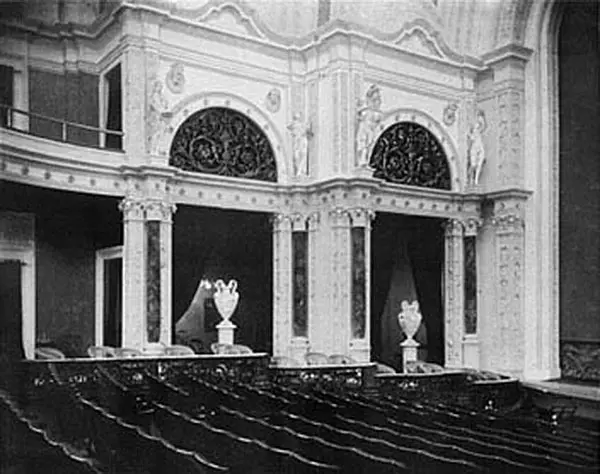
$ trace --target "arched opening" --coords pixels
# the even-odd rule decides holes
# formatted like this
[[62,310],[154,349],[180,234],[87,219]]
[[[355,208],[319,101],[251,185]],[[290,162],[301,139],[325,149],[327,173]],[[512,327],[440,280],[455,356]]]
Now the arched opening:
[[451,190],[451,175],[447,157],[441,144],[435,136],[425,127],[415,122],[397,122],[385,130],[378,139],[373,149],[370,159],[370,166],[375,170],[373,176],[397,184]]
[[562,20],[558,33],[558,93],[559,115],[559,267],[561,366],[563,377],[583,379],[600,378],[598,363],[600,348],[600,326],[597,321],[600,310],[600,248],[600,136],[597,131],[600,120],[600,61],[599,2],[566,2],[561,4]]
[[209,107],[192,114],[178,129],[172,141],[169,158],[169,164],[186,171],[273,182],[277,181],[277,167],[272,147],[266,135],[256,123],[243,114],[233,109],[218,107]]
[[436,363],[440,365],[444,364],[444,332],[442,278],[444,259],[443,219],[385,213],[378,213],[373,225],[371,239],[371,257],[372,261],[371,284],[371,343],[373,359],[399,369],[402,367],[401,343],[405,338],[399,325],[397,316],[401,309],[401,301],[418,301],[423,320],[415,338],[421,345],[418,352],[419,360]]

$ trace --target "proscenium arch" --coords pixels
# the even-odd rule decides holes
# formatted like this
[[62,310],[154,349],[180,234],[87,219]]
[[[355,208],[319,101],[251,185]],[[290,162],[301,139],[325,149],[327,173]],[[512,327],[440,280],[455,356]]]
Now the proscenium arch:
[[218,92],[193,94],[176,104],[173,108],[158,145],[158,154],[168,159],[172,142],[181,125],[192,115],[204,109],[215,107],[227,108],[238,112],[254,122],[266,136],[271,146],[275,159],[277,170],[277,183],[287,183],[289,175],[288,157],[286,153],[285,141],[272,121],[261,109],[246,99],[231,94]]
[[[380,132],[373,142],[375,146],[379,140],[385,133],[389,129],[396,124],[404,122],[412,122],[426,129],[437,141],[441,147],[445,155],[450,174],[450,191],[460,191],[461,187],[460,173],[458,167],[458,158],[457,147],[449,135],[436,120],[424,112],[414,109],[396,109],[386,114],[383,119],[379,127]],[[373,155],[371,151],[371,159]]]

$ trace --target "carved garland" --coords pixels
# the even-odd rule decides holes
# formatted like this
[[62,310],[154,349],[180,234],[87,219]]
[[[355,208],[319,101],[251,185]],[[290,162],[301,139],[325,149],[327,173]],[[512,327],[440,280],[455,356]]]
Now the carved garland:
[[267,137],[257,124],[239,112],[227,108],[213,107],[199,111],[188,118],[181,126],[176,133],[171,147],[169,165],[189,171],[273,182],[277,180],[277,171],[274,153]]
[[441,145],[431,132],[421,125],[411,122],[399,122],[386,129],[375,144],[370,160],[370,166],[375,169],[373,177],[400,184],[451,190],[451,178],[447,158]]

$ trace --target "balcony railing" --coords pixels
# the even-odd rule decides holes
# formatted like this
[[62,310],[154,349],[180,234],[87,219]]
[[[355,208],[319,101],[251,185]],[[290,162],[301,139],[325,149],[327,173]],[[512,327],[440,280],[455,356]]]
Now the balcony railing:
[[0,103],[0,126],[9,129],[33,135],[82,146],[115,150],[122,150],[123,132],[77,123],[19,109]]

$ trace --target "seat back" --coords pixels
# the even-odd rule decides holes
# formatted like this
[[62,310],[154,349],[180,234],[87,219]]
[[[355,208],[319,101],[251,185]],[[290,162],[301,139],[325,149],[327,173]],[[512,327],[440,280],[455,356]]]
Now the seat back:
[[322,353],[316,352],[308,352],[305,356],[305,360],[308,365],[326,365],[330,363],[327,355]]
[[55,348],[49,347],[39,347],[35,349],[35,359],[46,360],[65,359],[66,357],[64,353],[59,350]]
[[335,355],[330,355],[328,358],[328,364],[341,365],[355,364],[357,363],[352,357],[340,354],[333,354]]
[[253,353],[252,349],[247,346],[243,345],[232,344],[216,343],[212,343],[211,346],[211,350],[213,354],[226,355],[236,355],[249,354]]
[[270,360],[270,367],[300,367],[303,365],[298,361],[289,357],[281,356],[273,356]]
[[108,346],[91,346],[87,348],[87,353],[90,358],[115,358],[115,348]]
[[121,358],[136,357],[140,357],[142,356],[142,352],[136,349],[128,348],[116,348],[115,351],[115,356]]
[[169,346],[165,348],[165,355],[170,356],[184,356],[195,355],[194,351],[191,347],[183,345],[172,345],[174,346]]

